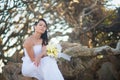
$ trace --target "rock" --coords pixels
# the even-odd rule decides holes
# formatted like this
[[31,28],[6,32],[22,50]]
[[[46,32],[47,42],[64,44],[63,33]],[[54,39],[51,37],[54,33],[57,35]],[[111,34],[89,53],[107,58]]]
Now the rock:
[[7,80],[37,80],[37,79],[23,76],[21,73],[21,65],[22,67],[21,63],[13,63],[11,62],[9,63],[5,66],[3,68],[3,74],[6,79]]
[[[120,49],[119,47],[116,48],[117,50],[117,53],[119,53],[119,54],[114,54],[115,49],[112,48],[108,46],[107,47],[105,46],[94,48],[89,48],[85,46],[82,46],[81,44],[65,42],[66,43],[61,43],[61,45],[63,49],[63,53],[67,54],[71,56],[71,60],[69,61],[62,59],[63,58],[58,59],[58,66],[63,75],[65,79],[66,80],[100,80],[104,78],[105,76],[103,75],[106,75],[107,78],[104,79],[108,80],[107,79],[109,80],[109,78],[112,77],[111,80],[114,80],[115,77],[115,80],[120,80],[120,64],[119,66],[120,58],[120,53],[119,50],[118,49]],[[9,63],[3,67],[3,73],[6,78],[6,80],[34,80],[33,78],[29,78],[22,76],[21,71],[21,63]],[[108,75],[111,77],[108,77],[107,74],[107,73],[109,73]],[[106,72],[103,71],[106,70]],[[104,63],[107,62],[109,63]]]
[[63,49],[63,53],[65,53],[73,57],[84,56],[89,56],[93,55],[94,51],[94,49],[86,47],[87,46],[83,46],[80,44],[74,43],[70,43],[68,42],[66,43],[61,43]]
[[5,79],[4,75],[0,73],[0,80],[5,80]]
[[99,80],[116,80],[114,76],[114,71],[115,71],[113,67],[112,63],[108,62],[104,62],[106,63],[103,63],[101,69],[98,70]]

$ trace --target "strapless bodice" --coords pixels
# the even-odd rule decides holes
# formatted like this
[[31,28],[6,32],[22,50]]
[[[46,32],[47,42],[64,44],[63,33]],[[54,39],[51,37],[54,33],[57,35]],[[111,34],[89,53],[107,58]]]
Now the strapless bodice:
[[[34,55],[36,56],[40,54],[41,53],[42,45],[34,45],[33,47]],[[25,56],[24,54],[24,58],[25,57],[29,58],[27,50],[24,48],[23,48]]]
[[33,46],[33,48],[35,56],[39,55],[41,53],[42,49],[42,45],[37,45]]

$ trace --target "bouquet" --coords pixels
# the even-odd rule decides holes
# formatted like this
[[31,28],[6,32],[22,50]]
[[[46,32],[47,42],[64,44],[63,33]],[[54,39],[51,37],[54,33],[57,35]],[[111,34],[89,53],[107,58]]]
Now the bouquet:
[[51,43],[47,45],[47,55],[56,59],[58,58],[62,58],[61,57],[66,60],[70,61],[71,56],[67,55],[68,54],[61,53],[62,49],[61,45],[59,44],[57,44]]
[[61,51],[61,46],[56,44],[48,44],[47,47],[47,55],[54,58],[58,58],[58,55]]

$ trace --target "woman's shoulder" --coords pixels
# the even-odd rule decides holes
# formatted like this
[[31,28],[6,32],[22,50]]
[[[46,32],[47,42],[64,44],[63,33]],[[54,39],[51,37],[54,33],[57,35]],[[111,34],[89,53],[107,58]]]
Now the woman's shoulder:
[[25,46],[33,45],[32,37],[31,36],[27,38],[26,38],[23,44],[23,48]]

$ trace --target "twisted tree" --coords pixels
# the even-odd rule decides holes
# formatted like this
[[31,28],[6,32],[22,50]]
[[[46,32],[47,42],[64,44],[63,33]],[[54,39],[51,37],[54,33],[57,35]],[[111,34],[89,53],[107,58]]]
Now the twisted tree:
[[[53,1],[47,0],[1,0],[0,3],[0,29],[0,59],[2,59],[4,63],[7,63],[6,60],[12,60],[8,57],[14,54],[16,54],[17,55],[16,60],[17,58],[20,53],[23,53],[22,48],[22,43],[26,37],[30,35],[34,31],[33,26],[34,23],[40,18],[44,18],[47,20],[49,27],[49,38],[55,37],[59,40],[63,39],[60,37],[58,38],[57,36],[62,36],[66,38],[69,36],[69,41],[72,42],[76,42],[81,43],[88,46],[92,45],[92,47],[99,46],[107,44],[111,45],[119,40],[119,30],[118,28],[111,31],[111,29],[115,28],[115,25],[119,25],[119,20],[117,18],[115,21],[116,15],[115,17],[116,11],[112,11],[105,10],[105,5],[107,1],[101,0],[58,0],[51,0]],[[114,12],[111,16],[108,12]],[[114,24],[113,28],[108,26]],[[114,22],[117,20],[118,22]],[[104,35],[104,39],[102,38]],[[73,31],[72,32],[72,33],[69,32]],[[118,12],[119,14],[119,9]]]

